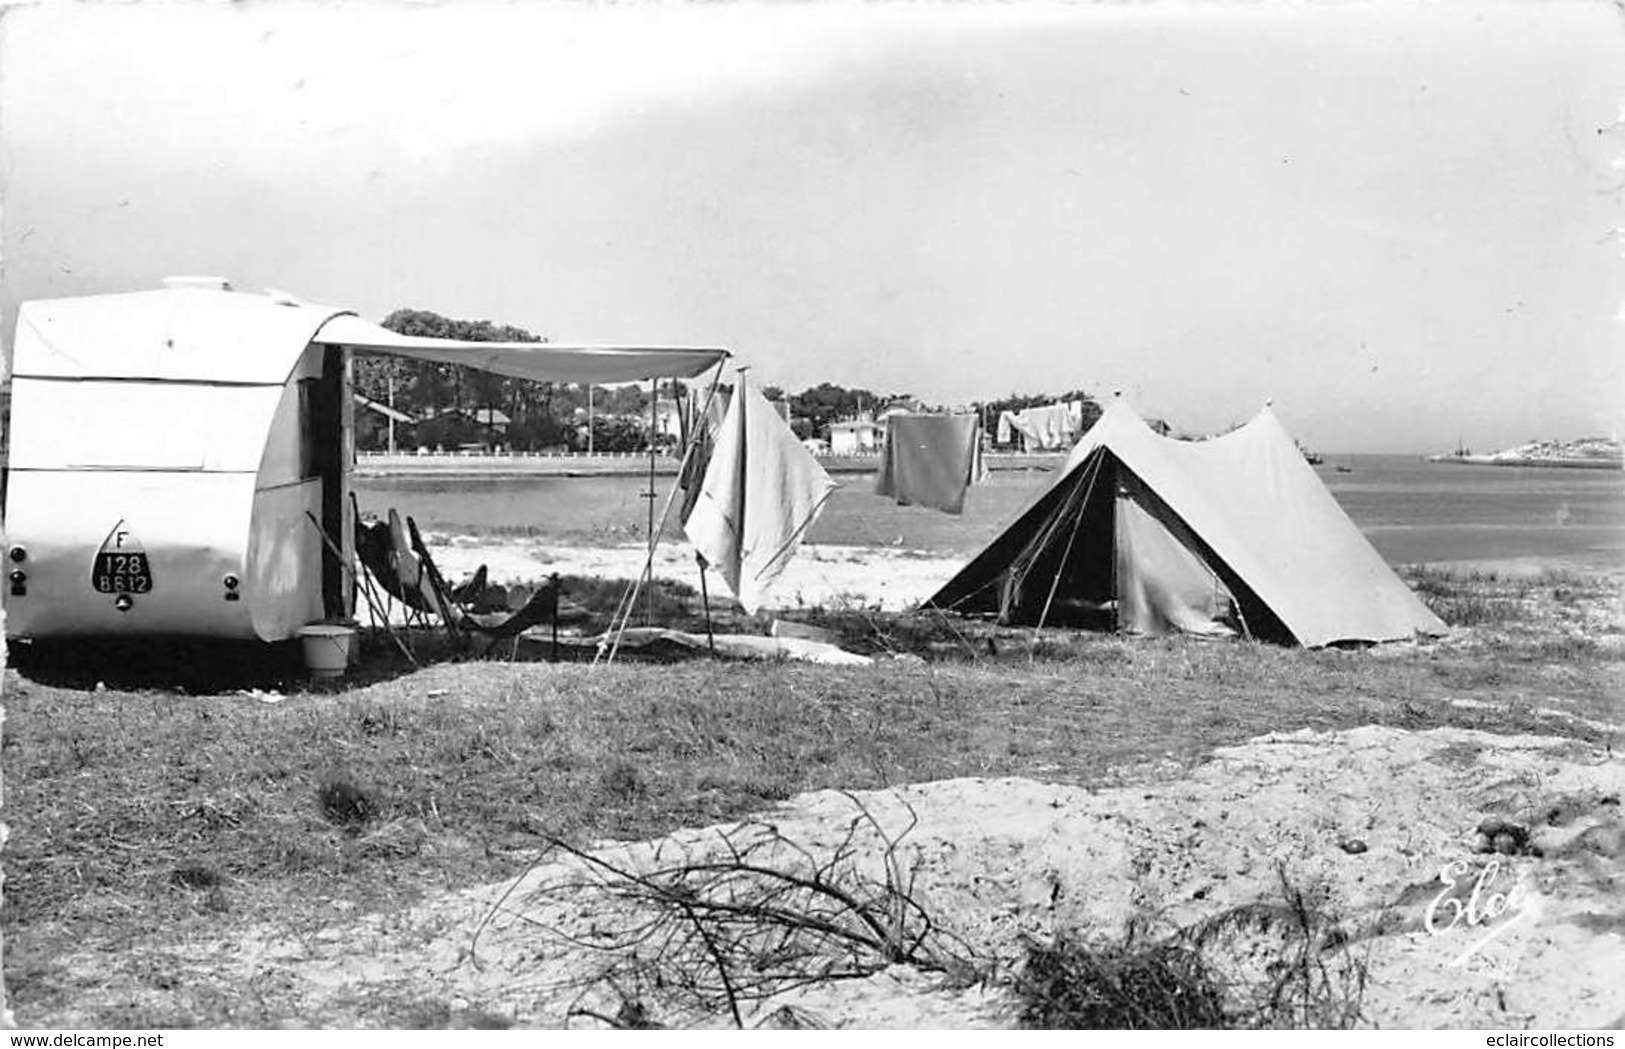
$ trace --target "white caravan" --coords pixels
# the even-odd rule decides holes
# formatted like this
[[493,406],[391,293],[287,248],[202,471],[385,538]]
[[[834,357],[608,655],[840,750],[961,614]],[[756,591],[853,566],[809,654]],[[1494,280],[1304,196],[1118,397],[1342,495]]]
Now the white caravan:
[[353,614],[353,589],[340,561],[323,543],[324,531],[351,561],[354,531],[349,486],[354,454],[350,356],[360,348],[468,366],[541,381],[607,383],[698,375],[729,356],[720,348],[570,347],[544,343],[478,343],[400,336],[341,309],[314,305],[277,293],[245,293],[212,279],[171,279],[162,290],[27,302],[20,306],[14,342],[9,472],[5,501],[7,634],[15,638],[160,635],[277,641],[292,638],[307,623]]

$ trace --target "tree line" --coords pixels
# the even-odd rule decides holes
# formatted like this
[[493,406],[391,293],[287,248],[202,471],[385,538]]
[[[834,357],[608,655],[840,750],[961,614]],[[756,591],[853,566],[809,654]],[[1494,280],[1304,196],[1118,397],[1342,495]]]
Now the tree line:
[[[601,451],[632,451],[647,448],[647,392],[634,386],[585,388],[572,384],[547,383],[497,375],[464,365],[416,360],[389,354],[360,353],[355,358],[355,389],[358,394],[413,418],[398,439],[427,447],[453,448],[464,445],[501,443],[516,449],[533,450],[564,447],[579,451],[589,446],[585,420],[578,418],[577,408],[585,411],[591,398],[593,413],[591,447]],[[383,319],[382,326],[399,334],[480,342],[547,342],[546,338],[514,326],[447,318],[429,311],[400,308]],[[382,448],[385,440],[386,424],[376,422],[357,429],[362,448]],[[508,420],[499,437],[480,419],[498,411]]]

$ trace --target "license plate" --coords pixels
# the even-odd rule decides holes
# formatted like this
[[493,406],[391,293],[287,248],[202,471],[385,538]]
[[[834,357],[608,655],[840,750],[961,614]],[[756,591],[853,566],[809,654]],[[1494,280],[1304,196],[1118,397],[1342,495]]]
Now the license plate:
[[93,569],[93,585],[99,593],[146,593],[152,589],[152,577],[147,556],[143,553],[98,553]]
[[97,551],[92,565],[91,582],[97,592],[112,594],[143,594],[153,590],[153,577],[149,559],[142,545],[124,521],[120,520]]

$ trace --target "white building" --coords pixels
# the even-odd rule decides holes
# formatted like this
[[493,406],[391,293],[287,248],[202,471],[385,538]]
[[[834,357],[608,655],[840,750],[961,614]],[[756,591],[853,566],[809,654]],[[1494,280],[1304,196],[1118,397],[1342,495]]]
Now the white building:
[[862,455],[877,453],[882,443],[883,428],[865,413],[852,420],[845,420],[831,424],[829,430],[829,450],[832,455]]

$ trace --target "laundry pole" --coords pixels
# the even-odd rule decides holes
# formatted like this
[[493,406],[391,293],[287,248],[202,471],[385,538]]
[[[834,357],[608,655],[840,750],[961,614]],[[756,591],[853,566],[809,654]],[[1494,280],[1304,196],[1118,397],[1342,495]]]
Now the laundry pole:
[[645,579],[646,590],[645,607],[646,626],[653,626],[654,590],[652,581],[653,563],[658,537],[656,533],[655,508],[656,492],[656,460],[658,437],[658,401],[659,379],[651,379],[650,394],[650,418],[648,487],[644,495],[647,505],[647,522],[648,556],[646,560]]

